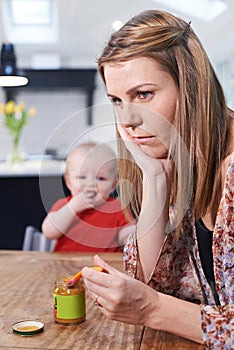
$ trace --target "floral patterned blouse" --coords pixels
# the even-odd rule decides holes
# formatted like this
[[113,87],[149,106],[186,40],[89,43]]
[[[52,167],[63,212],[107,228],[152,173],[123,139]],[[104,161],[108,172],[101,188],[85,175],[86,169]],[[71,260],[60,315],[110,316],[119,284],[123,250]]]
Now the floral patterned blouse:
[[[227,172],[224,187],[215,225],[213,236],[213,255],[214,265],[215,285],[220,301],[220,306],[216,305],[209,283],[207,281],[202,268],[199,253],[194,218],[189,210],[183,220],[180,237],[176,239],[173,232],[169,233],[166,238],[156,265],[154,271],[148,284],[156,290],[182,299],[200,304],[201,312],[201,326],[204,343],[207,349],[222,350],[229,350],[234,349],[234,151]],[[124,249],[124,264],[126,272],[131,276],[140,279],[141,271],[137,250],[136,233],[130,235],[127,243]]]

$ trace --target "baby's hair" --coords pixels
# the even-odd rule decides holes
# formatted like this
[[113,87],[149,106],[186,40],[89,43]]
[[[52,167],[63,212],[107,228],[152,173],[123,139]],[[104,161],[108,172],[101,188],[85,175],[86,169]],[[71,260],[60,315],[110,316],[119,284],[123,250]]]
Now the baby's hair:
[[78,150],[83,149],[90,150],[97,147],[98,148],[100,147],[101,149],[109,151],[112,155],[113,153],[113,159],[117,158],[116,157],[116,154],[114,150],[108,145],[105,143],[99,143],[91,141],[89,142],[85,142],[77,145],[68,153],[67,158],[67,159],[72,155]]
[[97,144],[99,143],[93,142],[84,142],[86,143],[82,143],[75,146],[67,155],[67,159],[78,150],[81,149],[91,149],[99,145]]
[[[92,152],[92,150],[101,151],[101,154],[105,154],[106,151],[108,158],[111,158],[108,160],[116,161],[116,169],[117,167],[117,157],[115,151],[109,145],[105,143],[101,143],[90,141],[91,142],[86,142],[76,145],[67,155],[66,161],[67,165],[68,163],[72,157],[74,155],[78,152],[77,151],[83,150],[89,152],[89,151]],[[67,174],[67,169],[68,167],[66,165],[66,172]]]

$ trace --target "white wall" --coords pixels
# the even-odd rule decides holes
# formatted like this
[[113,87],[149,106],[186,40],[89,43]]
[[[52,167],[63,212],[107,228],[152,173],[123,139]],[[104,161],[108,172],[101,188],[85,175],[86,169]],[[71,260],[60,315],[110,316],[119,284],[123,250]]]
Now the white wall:
[[233,109],[234,109],[234,53],[223,57],[223,58],[218,60],[216,66],[217,74],[223,87],[227,102],[228,106]]
[[[87,111],[85,107],[86,96],[84,92],[77,90],[45,90],[40,92],[24,90],[17,97],[17,102],[23,100],[28,108],[34,106],[37,110],[36,115],[22,133],[21,148],[26,154],[44,154],[45,148],[55,148],[59,156],[64,157],[70,148],[77,142],[81,142],[94,140],[98,142],[107,142],[115,149],[115,133],[114,120],[112,108],[106,96],[103,84],[98,74],[96,77],[96,89],[94,95],[94,106],[92,107],[93,119],[93,126],[87,126]],[[223,86],[229,107],[234,108],[234,56],[230,55],[215,62],[215,68]],[[6,159],[7,155],[11,152],[12,142],[8,131],[3,124],[3,117],[0,113],[0,160]],[[4,93],[0,87],[0,103],[4,103]]]
[[[37,111],[35,116],[25,128],[22,134],[20,145],[21,150],[27,154],[44,154],[46,148],[52,148],[56,149],[59,156],[63,157],[74,143],[94,140],[98,142],[108,141],[115,149],[115,132],[112,108],[108,102],[104,90],[103,85],[98,76],[94,96],[94,106],[92,107],[93,119],[93,126],[87,126],[87,109],[85,108],[86,98],[85,93],[79,90],[73,90],[69,89],[61,90],[53,90],[33,91],[25,89],[17,95],[16,102],[24,101],[26,108],[35,107]],[[3,116],[0,114],[0,159],[5,159],[11,151],[12,145],[12,141],[9,133],[3,123]],[[4,103],[4,94],[2,89],[0,89],[0,103]]]

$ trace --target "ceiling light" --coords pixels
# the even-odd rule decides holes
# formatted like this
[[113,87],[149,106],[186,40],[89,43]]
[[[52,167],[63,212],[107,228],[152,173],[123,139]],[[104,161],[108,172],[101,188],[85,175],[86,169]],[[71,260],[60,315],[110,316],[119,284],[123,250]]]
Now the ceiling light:
[[115,31],[118,31],[123,25],[123,23],[119,20],[117,20],[113,22],[112,27]]
[[1,64],[0,69],[0,86],[4,87],[23,86],[27,84],[28,82],[28,78],[24,76],[22,71],[18,69],[17,70],[16,62],[16,58],[13,44],[7,42],[2,44],[1,52],[1,56],[0,60]]
[[206,21],[210,21],[212,20],[223,12],[227,8],[227,4],[222,0],[190,0],[189,2],[186,0],[155,0],[155,1],[160,3],[173,9],[197,18]]

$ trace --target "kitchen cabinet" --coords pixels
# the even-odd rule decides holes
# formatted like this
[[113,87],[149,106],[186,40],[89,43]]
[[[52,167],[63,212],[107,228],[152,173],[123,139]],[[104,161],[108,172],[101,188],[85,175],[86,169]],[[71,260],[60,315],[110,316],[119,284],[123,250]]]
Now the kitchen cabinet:
[[43,167],[41,162],[29,161],[24,161],[21,165],[13,166],[5,162],[0,162],[0,191],[1,195],[0,212],[0,220],[1,224],[0,237],[0,249],[15,249],[17,250],[22,248],[23,239],[26,226],[31,225],[38,227],[40,229],[42,221],[53,203],[60,197],[68,195],[69,192],[65,185],[63,178],[63,162],[52,160],[43,163]]
[[87,125],[92,125],[92,108],[87,108],[93,106],[93,98],[95,87],[95,79],[97,71],[94,67],[89,69],[24,69],[24,73],[29,78],[29,82],[26,86],[20,87],[12,87],[4,88],[6,96],[6,101],[15,100],[16,94],[24,89],[30,89],[36,92],[39,91],[43,91],[43,89],[67,89],[65,88],[81,90],[85,91],[86,95],[87,121]]

